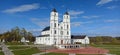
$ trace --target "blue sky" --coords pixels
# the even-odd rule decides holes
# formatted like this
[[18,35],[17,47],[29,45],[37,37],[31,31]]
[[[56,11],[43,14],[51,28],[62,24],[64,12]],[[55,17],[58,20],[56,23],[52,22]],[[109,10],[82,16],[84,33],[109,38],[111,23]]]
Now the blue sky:
[[0,0],[0,33],[6,32],[7,31],[17,26],[21,28],[24,28],[33,33],[35,34],[33,35],[40,35],[40,32],[44,27],[49,26],[50,13],[53,8],[56,8],[59,14],[59,19],[62,20],[63,13],[64,14],[67,10],[70,13],[71,17],[71,28],[72,34],[87,34],[88,36],[99,35],[119,36],[120,36],[120,5],[120,0]]

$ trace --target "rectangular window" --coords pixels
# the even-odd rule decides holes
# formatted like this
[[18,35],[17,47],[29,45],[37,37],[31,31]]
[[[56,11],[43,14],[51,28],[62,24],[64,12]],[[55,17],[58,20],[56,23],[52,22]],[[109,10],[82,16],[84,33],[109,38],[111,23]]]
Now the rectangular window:
[[63,35],[63,31],[61,31],[61,35]]
[[56,23],[55,22],[54,27],[56,27]]
[[67,25],[67,30],[69,27],[69,25]]
[[55,29],[54,34],[56,34],[56,30]]
[[68,15],[67,18],[68,20]]
[[69,32],[67,30],[67,35],[69,35]]

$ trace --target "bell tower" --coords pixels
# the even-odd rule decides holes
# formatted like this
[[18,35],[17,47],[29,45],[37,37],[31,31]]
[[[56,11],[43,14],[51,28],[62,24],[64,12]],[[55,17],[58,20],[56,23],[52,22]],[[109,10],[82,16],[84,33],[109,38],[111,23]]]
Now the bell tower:
[[67,41],[66,40],[65,44],[70,44],[71,43],[70,38],[71,40],[71,33],[70,28],[71,30],[70,25],[70,16],[68,12],[65,12],[64,16],[63,14],[63,21],[64,33],[64,37]]
[[52,44],[57,44],[58,31],[58,11],[57,13],[56,9],[53,9],[50,15],[50,36],[52,40],[50,40],[54,43]]

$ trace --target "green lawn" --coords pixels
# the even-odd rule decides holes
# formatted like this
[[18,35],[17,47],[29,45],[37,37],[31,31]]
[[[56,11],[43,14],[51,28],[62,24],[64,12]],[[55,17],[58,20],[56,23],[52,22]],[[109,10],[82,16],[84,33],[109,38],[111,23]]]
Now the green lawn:
[[0,51],[0,55],[4,55],[4,53]]
[[67,55],[69,54],[61,53],[49,53],[45,54],[41,54],[44,55]]
[[33,45],[35,43],[30,42],[26,43],[29,45]]
[[33,47],[26,46],[20,45],[9,45],[8,49],[9,47],[10,50],[14,50],[12,52],[16,55],[31,55],[36,53],[40,53],[40,52],[37,48]]
[[19,42],[8,42],[4,44],[8,45],[25,45],[23,43]]
[[104,55],[102,54],[76,54],[79,55]]
[[[68,55],[70,54],[60,53],[49,53],[45,54],[42,55]],[[101,54],[76,54],[79,55],[103,55]]]
[[1,50],[2,50],[1,46],[0,49]]
[[91,45],[93,46],[101,48],[108,49],[112,55],[113,54],[120,55],[120,45],[109,45],[103,44],[105,45],[100,44],[102,45]]
[[28,46],[11,46],[7,48],[10,48],[8,49],[15,50],[22,49],[31,48]]
[[41,52],[36,48],[30,48],[30,49],[18,50],[13,51],[14,54],[17,55],[30,55]]

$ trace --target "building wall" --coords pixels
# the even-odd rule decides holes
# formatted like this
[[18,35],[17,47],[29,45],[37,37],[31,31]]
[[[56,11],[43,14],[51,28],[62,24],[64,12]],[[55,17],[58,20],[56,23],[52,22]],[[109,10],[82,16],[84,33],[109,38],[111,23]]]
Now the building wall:
[[43,31],[42,30],[41,35],[49,35],[50,33],[50,31],[48,30],[47,31]]
[[63,26],[62,24],[63,28],[63,35],[65,43],[66,44],[70,44],[71,43],[71,39],[70,41],[71,37],[70,24],[70,15],[68,14],[64,14],[63,17]]
[[83,44],[89,44],[89,39],[90,38],[86,37],[83,39],[72,39],[72,42],[71,39],[71,33],[70,20],[70,15],[68,14],[64,14],[63,17],[63,21],[59,23],[58,22],[58,13],[53,11],[50,13],[50,30],[41,32],[41,35],[50,35],[48,36],[40,37],[36,37],[35,45],[36,44],[40,44],[51,45],[64,44],[69,44],[77,42],[81,42]]
[[41,44],[50,45],[55,44],[53,42],[53,38],[51,37],[45,36],[47,37],[36,37],[36,41],[35,44]]
[[77,42],[80,42],[82,44],[89,44],[89,39],[90,38],[86,37],[83,39],[72,39],[74,44]]

